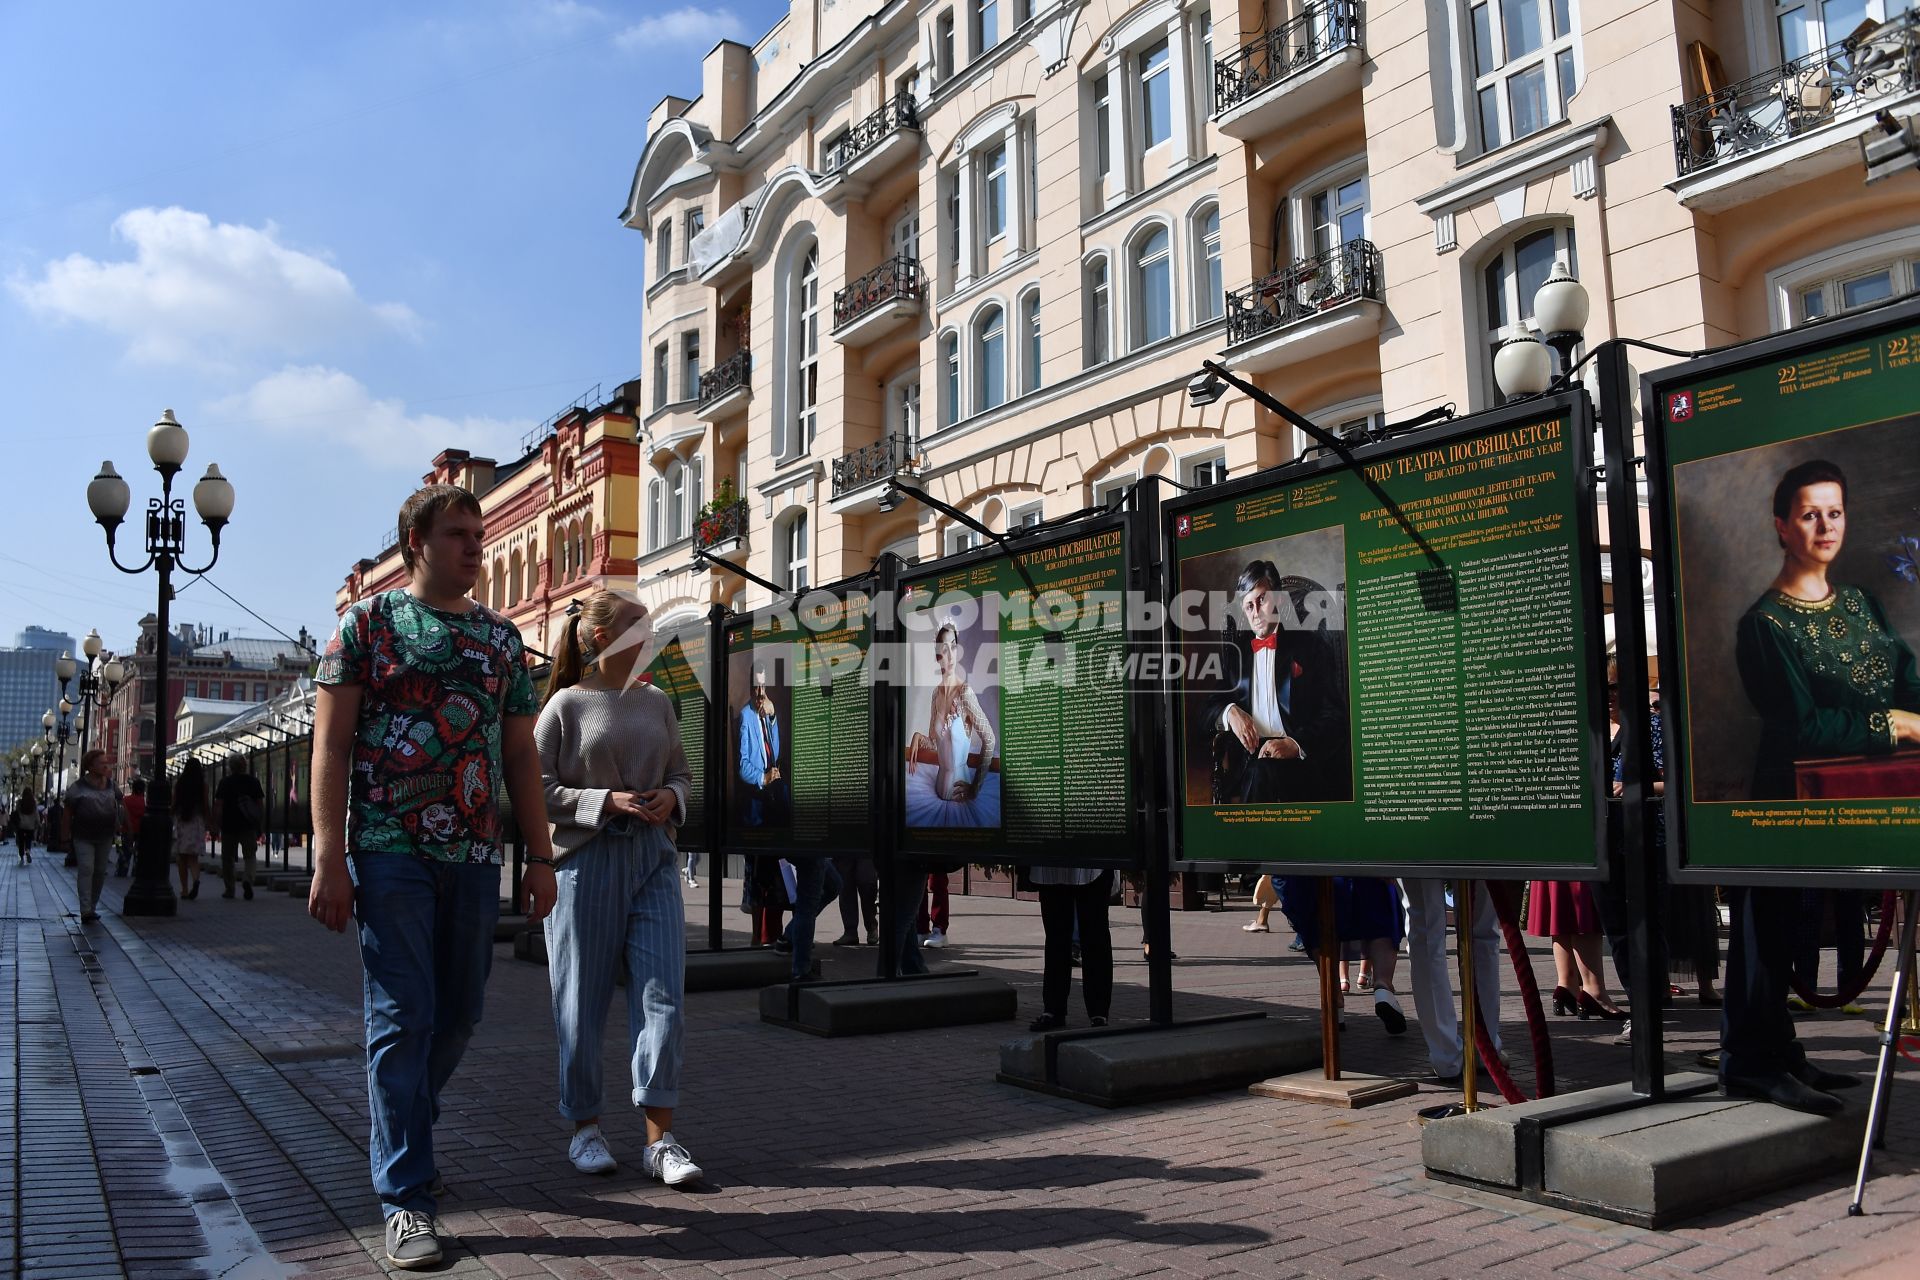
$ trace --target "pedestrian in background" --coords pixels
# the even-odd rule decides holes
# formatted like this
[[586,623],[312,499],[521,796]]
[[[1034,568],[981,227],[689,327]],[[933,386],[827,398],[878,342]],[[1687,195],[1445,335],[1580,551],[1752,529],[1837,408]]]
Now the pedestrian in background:
[[135,777],[130,784],[131,794],[125,797],[122,803],[123,822],[116,873],[117,878],[126,878],[137,851],[141,828],[144,820],[147,804],[146,794],[147,786],[145,778]]
[[181,884],[180,897],[184,900],[197,899],[201,880],[201,859],[206,847],[210,805],[203,766],[197,758],[189,758],[174,784],[172,813],[174,834],[173,851]]
[[236,859],[243,861],[242,881],[246,900],[254,899],[256,848],[264,821],[264,792],[248,761],[242,759],[236,771],[222,779],[215,791],[215,813],[221,848],[221,873],[224,884],[223,899],[233,899]]
[[840,874],[843,887],[839,896],[839,909],[843,928],[842,933],[832,944],[837,947],[852,947],[860,944],[859,927],[864,922],[867,946],[878,945],[877,914],[877,871],[870,856],[835,858],[835,865]]
[[84,754],[80,777],[68,787],[62,809],[64,834],[76,860],[76,885],[82,925],[97,922],[96,904],[105,882],[114,837],[122,824],[121,793],[109,780],[110,756],[105,750],[93,749]]
[[1104,1027],[1109,1020],[1113,983],[1113,965],[1109,913],[1114,873],[1095,869],[1036,866],[1029,870],[1026,878],[1039,895],[1044,938],[1043,1013],[1030,1024],[1030,1031],[1043,1032],[1066,1026],[1076,932],[1080,951],[1083,1000],[1091,1028]]
[[346,610],[316,672],[312,802],[316,867],[309,897],[309,914],[335,932],[357,917],[363,966],[372,1180],[386,1219],[385,1256],[404,1270],[440,1264],[433,1132],[441,1096],[482,1015],[500,905],[501,825],[495,786],[502,778],[527,849],[522,891],[529,924],[539,924],[552,906],[556,884],[534,730],[535,696],[518,630],[507,619],[467,598],[480,574],[483,522],[477,498],[455,485],[431,485],[409,496],[398,514],[399,547],[410,585],[359,600]]
[[553,1013],[559,1050],[559,1110],[574,1126],[567,1154],[580,1173],[610,1174],[619,1167],[599,1124],[602,1108],[602,1041],[613,988],[624,970],[627,978],[627,1028],[633,1105],[643,1109],[647,1140],[641,1168],[670,1187],[697,1182],[703,1173],[673,1133],[684,1042],[685,921],[681,861],[672,839],[685,819],[691,778],[672,701],[665,693],[631,676],[651,655],[654,631],[645,606],[600,589],[590,594],[566,624],[535,731],[556,864],[557,896],[546,929]]
[[35,798],[30,789],[22,792],[14,808],[12,816],[20,864],[31,864],[31,852],[35,833],[39,825],[39,812]]

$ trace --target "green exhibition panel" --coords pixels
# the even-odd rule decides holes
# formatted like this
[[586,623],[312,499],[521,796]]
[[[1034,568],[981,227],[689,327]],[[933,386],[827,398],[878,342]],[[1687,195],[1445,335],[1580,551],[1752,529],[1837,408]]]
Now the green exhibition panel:
[[1586,878],[1599,875],[1605,788],[1604,662],[1590,402],[1574,391],[1355,450],[1364,475],[1331,457],[1281,467],[1172,501],[1164,509],[1174,639],[1172,727],[1178,857],[1191,863],[1277,865],[1304,872]]
[[810,592],[787,604],[727,618],[723,624],[725,729],[722,766],[721,849],[726,852],[776,851],[782,855],[866,855],[872,848],[872,700],[868,659],[873,627],[873,599],[867,591],[856,589]]
[[672,699],[691,780],[686,810],[687,822],[678,830],[678,846],[684,850],[706,850],[711,835],[706,829],[707,750],[706,723],[708,712],[707,682],[710,676],[709,629],[703,623],[672,631],[656,637],[655,650],[642,678]]
[[1101,517],[1062,531],[1014,536],[1013,548],[1027,576],[999,549],[986,549],[915,567],[902,575],[899,599],[900,668],[891,677],[900,686],[902,757],[895,762],[903,796],[900,850],[910,856],[1001,863],[1126,867],[1140,863],[1134,780],[1135,758],[1145,754],[1134,740],[1134,667],[1127,658],[1125,525],[1119,518]]
[[1913,645],[1920,639],[1920,304],[1908,303],[1656,372],[1644,380],[1655,567],[1661,578],[1659,638],[1670,857],[1680,880],[1725,882],[1920,883],[1920,678]]

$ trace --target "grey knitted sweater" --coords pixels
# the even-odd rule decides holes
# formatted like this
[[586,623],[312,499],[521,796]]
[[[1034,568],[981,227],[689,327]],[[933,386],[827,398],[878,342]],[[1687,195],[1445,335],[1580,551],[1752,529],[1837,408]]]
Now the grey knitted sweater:
[[600,828],[617,816],[607,801],[613,791],[643,792],[666,786],[675,793],[675,807],[666,832],[671,840],[686,817],[690,775],[672,702],[665,693],[641,683],[619,693],[576,684],[558,692],[539,713],[535,728],[555,859],[559,862],[589,842]]

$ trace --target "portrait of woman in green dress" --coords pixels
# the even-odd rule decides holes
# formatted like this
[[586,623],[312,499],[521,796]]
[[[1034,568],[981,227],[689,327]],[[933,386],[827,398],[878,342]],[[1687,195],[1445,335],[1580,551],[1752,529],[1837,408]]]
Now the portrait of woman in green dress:
[[1913,649],[1895,632],[1881,603],[1862,586],[1829,582],[1828,574],[1846,539],[1847,480],[1838,466],[1817,459],[1792,467],[1781,477],[1773,497],[1774,526],[1784,554],[1780,573],[1740,620],[1736,642],[1737,665],[1745,693],[1762,718],[1751,799],[1795,799],[1795,761],[1830,757],[1886,755],[1920,743],[1920,674]]

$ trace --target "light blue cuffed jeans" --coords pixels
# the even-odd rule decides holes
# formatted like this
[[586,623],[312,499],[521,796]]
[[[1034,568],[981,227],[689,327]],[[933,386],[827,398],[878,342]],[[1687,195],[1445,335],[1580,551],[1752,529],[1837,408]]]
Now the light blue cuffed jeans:
[[676,1107],[684,1038],[685,923],[678,853],[662,829],[623,816],[601,830],[588,844],[566,858],[556,872],[557,901],[545,924],[559,1060],[561,1114],[577,1123],[602,1114],[602,1039],[611,997],[623,964],[628,974],[627,993],[633,1105],[640,1107]]

